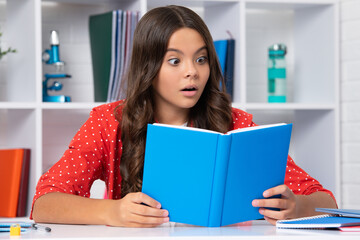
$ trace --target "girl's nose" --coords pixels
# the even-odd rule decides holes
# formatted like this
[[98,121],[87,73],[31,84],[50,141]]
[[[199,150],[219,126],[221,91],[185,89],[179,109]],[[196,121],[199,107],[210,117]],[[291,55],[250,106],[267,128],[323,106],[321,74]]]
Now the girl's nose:
[[196,67],[193,62],[186,64],[185,75],[185,77],[188,78],[192,78],[196,79],[198,76],[198,72]]

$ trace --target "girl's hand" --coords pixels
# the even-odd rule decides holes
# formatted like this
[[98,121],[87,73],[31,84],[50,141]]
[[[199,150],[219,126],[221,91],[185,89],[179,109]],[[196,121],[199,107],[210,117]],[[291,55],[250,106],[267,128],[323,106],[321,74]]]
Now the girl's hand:
[[108,225],[116,226],[129,227],[154,227],[160,225],[164,223],[169,222],[168,211],[161,208],[161,204],[147,195],[141,192],[127,194],[126,196],[119,200],[112,200],[111,206],[109,210],[108,216],[111,216],[108,220]]
[[[257,199],[253,200],[252,205],[255,207],[260,207],[259,212],[260,214],[264,215],[265,220],[274,225],[275,225],[277,220],[296,218],[298,214],[297,213],[298,204],[296,195],[285,185],[280,185],[273,188],[264,191],[263,196],[266,198],[276,195],[281,195],[281,198],[263,199]],[[281,211],[271,210],[266,208],[277,208]]]

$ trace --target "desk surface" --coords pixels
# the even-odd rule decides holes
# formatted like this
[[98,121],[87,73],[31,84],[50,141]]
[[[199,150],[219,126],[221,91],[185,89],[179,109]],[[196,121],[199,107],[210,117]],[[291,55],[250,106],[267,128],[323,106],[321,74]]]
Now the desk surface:
[[[153,239],[161,239],[159,240],[172,239],[180,240],[187,239],[248,239],[274,239],[279,240],[303,239],[305,236],[307,240],[319,240],[324,239],[328,240],[353,239],[360,239],[360,232],[341,232],[337,230],[288,230],[278,229],[265,221],[252,221],[227,227],[211,228],[193,226],[175,223],[167,223],[155,228],[126,228],[91,225],[74,225],[52,224],[41,224],[45,226],[51,227],[52,231],[48,233],[36,230],[31,230],[21,234],[20,239],[47,239],[51,240],[58,239],[74,240],[85,239],[118,239],[122,240],[127,239],[133,240],[144,239],[152,240]],[[0,239],[11,239],[9,233],[0,233]],[[7,219],[1,218],[0,222],[11,221],[11,219]]]

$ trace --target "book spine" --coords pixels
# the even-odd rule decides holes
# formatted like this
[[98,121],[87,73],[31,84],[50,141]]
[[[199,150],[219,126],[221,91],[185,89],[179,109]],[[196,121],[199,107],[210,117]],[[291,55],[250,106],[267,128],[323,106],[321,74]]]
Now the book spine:
[[221,225],[222,214],[224,197],[226,178],[228,167],[229,154],[232,135],[219,135],[218,140],[215,165],[213,179],[213,187],[211,196],[210,211],[209,218],[209,222],[208,227],[217,227]]
[[17,209],[16,217],[22,217],[26,216],[26,212],[28,193],[29,172],[30,164],[30,158],[31,150],[29,149],[23,149],[23,160],[22,164],[21,173],[18,202]]

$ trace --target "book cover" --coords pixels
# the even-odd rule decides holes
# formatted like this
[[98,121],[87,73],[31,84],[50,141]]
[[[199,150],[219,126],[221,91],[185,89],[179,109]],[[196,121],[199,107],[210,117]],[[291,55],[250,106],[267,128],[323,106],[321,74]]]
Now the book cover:
[[318,212],[321,212],[331,214],[337,214],[346,217],[355,217],[360,218],[360,210],[358,209],[344,209],[326,208],[318,208],[314,209]]
[[103,14],[93,15],[89,17],[89,28],[90,40],[92,63],[93,70],[94,92],[95,102],[106,102],[108,92],[110,75],[112,54],[112,39],[113,17],[113,12],[109,12]]
[[31,150],[29,149],[23,149],[23,160],[22,165],[20,182],[18,203],[16,216],[18,217],[22,217],[26,216],[28,191],[30,163],[30,158]]
[[218,58],[221,68],[223,75],[225,75],[225,70],[227,55],[227,49],[228,41],[226,40],[216,40],[218,41],[214,41],[214,45]]
[[233,39],[229,39],[228,38],[227,43],[226,60],[224,77],[225,79],[226,90],[229,95],[230,95],[231,99],[233,99],[233,83],[234,69],[235,49],[235,40]]
[[21,173],[23,161],[23,157],[24,153],[23,149],[4,149],[0,151],[0,217],[16,217],[19,197],[19,193],[21,178]]
[[106,102],[111,102],[112,100],[111,101],[113,94],[113,90],[117,82],[117,76],[120,70],[120,47],[119,49],[121,36],[122,21],[122,17],[123,11],[121,10],[115,10],[111,12],[113,13],[112,23],[112,28],[111,49],[111,61],[110,76],[108,89],[107,98]]
[[319,215],[317,216],[300,218],[287,220],[280,220],[276,222],[276,227],[279,228],[321,228],[339,228],[349,226],[359,226],[360,224],[360,218],[345,217],[326,214],[327,215]]
[[267,189],[284,183],[286,165],[291,133],[292,124],[268,125],[240,129],[224,134],[203,129],[156,124],[148,124],[142,191],[162,204],[162,208],[169,211],[170,221],[195,225],[214,227],[233,224],[243,221],[258,219],[262,217],[258,212],[258,208],[254,208],[251,203],[253,199],[262,198],[262,193]]

